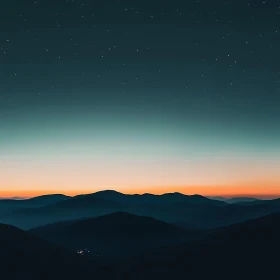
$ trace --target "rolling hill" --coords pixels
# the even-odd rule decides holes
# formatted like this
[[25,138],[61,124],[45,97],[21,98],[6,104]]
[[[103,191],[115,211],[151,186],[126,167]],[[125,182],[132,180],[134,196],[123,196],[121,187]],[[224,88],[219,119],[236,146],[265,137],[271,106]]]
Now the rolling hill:
[[125,279],[160,279],[164,280],[171,279],[274,279],[278,272],[278,257],[280,246],[280,214],[277,213],[253,220],[214,230],[204,238],[190,244],[184,244],[172,246],[153,251],[140,259],[127,274]]
[[9,225],[0,224],[0,247],[1,277],[4,279],[14,280],[23,279],[29,279],[34,280],[40,279],[44,280],[59,279],[76,279],[80,277],[88,277],[88,275],[95,275],[95,279],[107,279],[106,272],[91,262],[85,257],[80,256],[72,251],[43,240],[31,234]]
[[72,249],[76,251],[85,248],[90,250],[92,255],[107,258],[112,258],[124,256],[136,256],[150,249],[166,245],[174,244],[190,240],[197,238],[200,232],[196,231],[187,231],[170,224],[148,217],[142,217],[122,212],[118,212],[100,217],[71,222],[71,221],[46,226],[31,230],[31,233],[45,239]]

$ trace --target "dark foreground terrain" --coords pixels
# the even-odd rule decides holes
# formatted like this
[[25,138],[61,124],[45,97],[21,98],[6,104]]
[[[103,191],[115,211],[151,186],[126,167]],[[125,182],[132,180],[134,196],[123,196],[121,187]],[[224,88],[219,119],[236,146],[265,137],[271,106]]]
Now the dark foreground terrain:
[[212,231],[201,240],[190,243],[182,244],[159,249],[144,256],[133,266],[126,277],[126,279],[228,279],[277,279],[279,275],[279,258],[278,258],[280,247],[280,214],[272,214],[272,215]]
[[80,256],[76,253],[68,249],[53,244],[43,240],[33,235],[23,231],[10,225],[0,224],[0,247],[1,279],[14,280],[19,280],[40,279],[44,280],[53,279],[80,279],[84,277],[91,277],[91,275],[95,275],[95,279],[109,279],[108,271],[96,265],[85,257]]
[[280,214],[276,213],[223,227],[202,230],[192,229],[184,229],[177,226],[148,217],[142,217],[123,212],[118,212],[96,218],[65,221],[33,229],[28,232],[6,224],[0,224],[0,248],[1,276],[5,279],[18,280],[41,279],[45,280],[52,279],[92,279],[117,280],[144,279],[148,280],[163,279],[278,279],[280,240]]

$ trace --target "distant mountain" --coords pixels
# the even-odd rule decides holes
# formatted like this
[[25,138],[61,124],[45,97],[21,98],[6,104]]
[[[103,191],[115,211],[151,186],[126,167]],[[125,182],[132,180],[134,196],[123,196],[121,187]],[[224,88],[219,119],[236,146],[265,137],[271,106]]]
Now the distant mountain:
[[185,241],[189,241],[197,238],[200,233],[199,231],[187,231],[170,224],[148,217],[142,217],[122,212],[118,212],[101,217],[72,222],[70,221],[46,226],[34,229],[29,232],[50,241],[67,247],[75,250],[86,248],[90,250],[92,255],[109,258],[124,256],[136,256],[152,248],[156,248],[165,245],[175,244]]
[[[56,194],[58,195],[46,195],[32,198],[28,199],[6,199],[0,200],[0,223],[12,224],[16,226],[21,227],[22,223],[24,223],[24,217],[17,217],[17,213],[21,211],[25,211],[25,209],[34,209],[39,207],[43,207],[49,205],[68,199],[70,197],[68,197],[64,195]],[[33,210],[30,212],[34,213],[37,212]],[[7,218],[7,217],[11,217],[12,218]]]
[[214,200],[222,201],[226,201],[227,199],[227,198],[219,196],[208,196],[207,198]]
[[247,197],[237,197],[235,198],[231,198],[226,200],[227,203],[245,203],[249,202],[260,201],[259,199]]
[[1,203],[9,203],[11,204],[16,203],[24,205],[40,205],[40,206],[58,202],[66,199],[71,197],[65,195],[59,194],[53,194],[51,195],[44,195],[27,199],[18,197],[14,197],[9,199],[1,199]]
[[62,201],[68,199],[69,197],[64,195],[58,194],[54,194],[56,195],[48,195],[40,196],[28,199],[21,199],[17,197],[15,198],[5,199],[1,199],[0,202],[0,215],[7,212],[11,212],[16,210],[18,209],[29,208],[40,207],[48,205]]
[[172,246],[156,250],[144,256],[137,262],[123,279],[131,279],[138,280],[143,279],[150,280],[159,279],[163,280],[172,279],[216,279],[220,280],[225,279],[274,279],[278,272],[279,261],[277,257],[280,249],[280,214],[274,214],[265,217],[230,226],[213,231],[206,237],[191,244],[184,244]]
[[123,207],[122,203],[117,203],[112,201],[94,197],[93,195],[82,195],[66,199],[61,201],[40,207],[34,208],[19,209],[10,214],[0,217],[0,222],[11,224],[19,227],[23,229],[28,229],[48,224],[62,221],[73,220],[92,217],[100,216],[119,211],[122,211]]
[[[15,196],[16,197],[12,197],[8,198],[8,199],[9,200],[23,200],[27,199],[27,198]],[[7,200],[7,199],[7,198],[1,198],[0,196],[0,200]]]
[[69,250],[40,239],[39,238],[12,226],[0,224],[0,247],[1,279],[17,280],[19,279],[42,280],[79,279],[87,277],[90,275],[95,275],[95,279],[106,279],[106,272],[101,270],[86,258],[79,255]]
[[70,197],[65,195],[59,194],[54,194],[52,195],[45,195],[32,198],[26,200],[27,202],[32,204],[34,205],[36,204],[42,206],[51,204],[63,201],[69,199]]
[[245,202],[244,203],[248,202],[259,201],[260,199],[248,197],[240,197],[228,198],[220,197],[214,196],[216,197],[209,197],[209,198],[214,200],[223,201],[231,204],[232,203],[241,203]]

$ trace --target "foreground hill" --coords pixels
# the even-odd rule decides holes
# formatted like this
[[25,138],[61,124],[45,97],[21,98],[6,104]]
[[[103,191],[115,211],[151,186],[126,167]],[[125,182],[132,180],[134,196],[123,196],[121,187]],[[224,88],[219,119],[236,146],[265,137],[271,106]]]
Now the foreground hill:
[[111,258],[123,256],[136,256],[150,249],[166,245],[174,244],[190,240],[196,238],[200,232],[194,231],[187,231],[170,224],[148,217],[143,217],[121,212],[119,212],[96,218],[87,219],[79,221],[59,223],[31,230],[30,232],[40,237],[55,243],[63,245],[76,251],[80,249],[89,249],[92,255],[110,259]]
[[79,279],[79,277],[85,277],[88,275],[94,274],[96,279],[107,279],[104,271],[99,270],[95,265],[91,263],[85,258],[69,250],[42,240],[37,237],[32,235],[12,226],[0,224],[0,248],[1,278],[10,280],[27,279],[37,280],[38,279],[46,280],[61,279]]
[[280,214],[275,214],[223,228],[214,231],[205,238],[192,244],[188,244],[163,248],[143,257],[129,272],[126,279],[144,279],[148,280],[157,279],[260,279],[275,279],[275,275],[279,273],[278,269],[279,261],[278,257],[280,248]]

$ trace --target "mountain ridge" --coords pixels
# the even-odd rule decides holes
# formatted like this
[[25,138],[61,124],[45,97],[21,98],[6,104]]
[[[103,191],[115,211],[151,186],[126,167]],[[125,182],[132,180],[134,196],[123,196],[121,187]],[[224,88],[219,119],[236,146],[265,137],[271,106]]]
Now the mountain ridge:
[[184,244],[168,246],[152,251],[139,259],[132,267],[125,279],[132,277],[136,280],[144,279],[151,280],[155,278],[165,280],[172,278],[180,280],[183,275],[187,275],[192,279],[216,279],[220,280],[225,279],[272,279],[277,274],[278,268],[278,261],[277,257],[280,247],[280,213],[275,213],[270,215],[214,230],[200,240],[195,241],[191,244]]
[[88,248],[93,253],[100,256],[107,257],[117,256],[118,257],[136,255],[144,252],[149,249],[169,244],[174,244],[197,238],[199,231],[189,231],[153,218],[134,215],[124,212],[116,212],[104,216],[93,218],[85,219],[73,222],[72,221],[53,224],[42,227],[31,229],[29,232],[49,241],[76,250],[80,248]]

